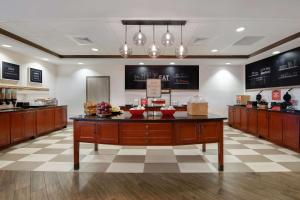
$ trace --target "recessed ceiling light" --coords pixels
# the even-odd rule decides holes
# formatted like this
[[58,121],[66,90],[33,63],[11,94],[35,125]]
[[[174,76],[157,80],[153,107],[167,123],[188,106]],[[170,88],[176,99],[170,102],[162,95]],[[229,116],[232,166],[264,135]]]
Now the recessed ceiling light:
[[140,62],[139,65],[144,65],[144,63],[142,62]]
[[83,65],[85,63],[79,62],[76,64]]
[[240,27],[236,29],[236,32],[242,32],[246,29],[244,27]]
[[280,53],[280,51],[275,51],[271,54],[275,55]]
[[228,62],[224,64],[229,65],[232,63]]
[[0,46],[8,48],[13,47],[10,45],[4,44]]
[[46,58],[41,58],[45,61],[48,61],[50,59]]
[[175,62],[170,62],[170,65],[175,65]]
[[100,50],[96,48],[92,48],[91,50],[96,52]]
[[214,49],[210,51],[213,53],[218,52],[218,49]]

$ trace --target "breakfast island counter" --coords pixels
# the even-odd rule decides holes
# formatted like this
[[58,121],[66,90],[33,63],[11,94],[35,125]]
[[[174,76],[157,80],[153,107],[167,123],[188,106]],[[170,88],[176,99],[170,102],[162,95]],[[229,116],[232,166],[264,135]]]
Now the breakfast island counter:
[[155,145],[159,146],[170,145],[203,144],[202,149],[205,152],[205,143],[218,143],[218,167],[220,171],[223,171],[224,166],[223,143],[223,120],[227,118],[215,115],[199,116],[191,116],[184,112],[178,112],[173,115],[175,116],[161,116],[147,114],[147,112],[140,116],[131,116],[130,113],[126,112],[116,116],[102,118],[95,116],[80,115],[71,118],[74,122],[74,168],[75,170],[79,169],[79,148],[80,142],[94,143],[96,152],[98,149],[98,144],[129,145],[143,145],[148,146]]

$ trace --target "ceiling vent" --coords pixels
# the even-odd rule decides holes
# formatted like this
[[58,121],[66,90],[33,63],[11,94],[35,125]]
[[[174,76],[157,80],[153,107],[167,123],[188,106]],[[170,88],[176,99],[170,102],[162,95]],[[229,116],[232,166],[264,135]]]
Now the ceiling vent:
[[94,43],[87,37],[83,36],[82,36],[70,36],[71,40],[72,40],[78,45],[90,45]]
[[264,36],[246,36],[244,37],[238,41],[233,44],[233,46],[248,46],[252,45],[260,40],[264,38]]
[[197,45],[201,45],[203,41],[207,40],[209,38],[205,37],[197,37],[199,38],[195,38],[192,43],[192,45],[197,46]]

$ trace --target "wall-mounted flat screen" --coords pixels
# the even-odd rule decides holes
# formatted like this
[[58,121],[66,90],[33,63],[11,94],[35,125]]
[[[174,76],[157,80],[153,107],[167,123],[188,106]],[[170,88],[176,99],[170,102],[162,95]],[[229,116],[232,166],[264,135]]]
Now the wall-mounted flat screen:
[[16,80],[20,80],[20,66],[18,65],[6,62],[3,61],[2,64],[2,79]]
[[29,68],[29,70],[30,82],[35,83],[41,83],[43,82],[42,75],[42,70],[33,68]]
[[300,47],[262,60],[246,65],[245,75],[246,85],[246,89],[254,89],[265,88],[278,87],[293,86],[300,85]]
[[161,79],[161,83],[162,89],[168,89],[189,90],[199,90],[199,66],[193,65],[146,65],[142,66],[138,65],[125,65],[125,89],[146,89],[146,79]]

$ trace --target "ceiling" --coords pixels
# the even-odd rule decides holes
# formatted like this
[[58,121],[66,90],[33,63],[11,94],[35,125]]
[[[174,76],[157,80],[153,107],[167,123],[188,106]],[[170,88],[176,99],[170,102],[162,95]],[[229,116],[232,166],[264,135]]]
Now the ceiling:
[[[11,0],[1,4],[0,11],[0,28],[4,29],[29,40],[62,55],[119,55],[119,48],[124,40],[124,27],[121,23],[121,19],[144,19],[187,20],[187,24],[183,30],[183,39],[189,50],[189,55],[248,55],[262,48],[300,31],[300,0],[223,0],[191,0],[187,1],[173,0],[158,1],[134,0],[119,1],[115,0],[106,1],[98,0],[89,0],[85,1],[79,0],[54,0],[50,1],[44,0],[29,0],[23,1]],[[142,31],[146,34],[148,41],[145,47],[137,47],[132,44],[133,34],[138,31],[138,26],[128,26],[128,42],[132,46],[134,55],[144,55],[152,40],[152,26],[142,26]],[[31,53],[39,57],[48,57],[55,62],[62,62],[58,59],[13,40],[0,34],[0,44],[8,43],[12,45],[16,51]],[[250,45],[233,45],[238,41],[248,36],[260,39]],[[87,37],[93,42],[89,45],[77,45],[71,37],[78,37]],[[166,31],[166,27],[160,25],[156,30],[156,41],[160,43],[161,36]],[[180,27],[171,25],[170,30],[175,36],[177,46],[180,36]],[[164,48],[160,45],[163,55],[174,55],[174,47]],[[289,46],[300,46],[300,40],[294,40]],[[237,33],[235,29],[242,26],[247,29],[243,32]],[[99,52],[93,52],[90,48],[98,48]],[[211,49],[219,49],[217,53],[212,53]]]

